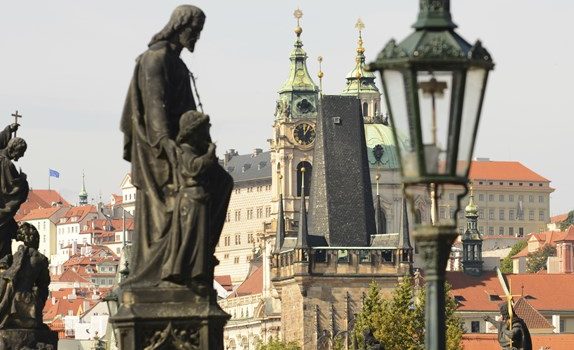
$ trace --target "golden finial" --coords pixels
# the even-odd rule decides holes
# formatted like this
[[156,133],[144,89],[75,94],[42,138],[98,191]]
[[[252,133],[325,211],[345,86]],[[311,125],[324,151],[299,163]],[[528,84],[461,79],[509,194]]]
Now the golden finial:
[[294,12],[293,14],[297,21],[297,27],[295,28],[295,32],[298,38],[301,34],[302,33],[302,29],[300,26],[300,19],[302,18],[303,14],[303,13],[298,7]]
[[323,71],[322,70],[322,64],[323,58],[322,56],[318,56],[317,60],[318,60],[319,67],[319,71],[317,75],[319,79],[320,91],[322,94],[322,79],[324,75]]
[[359,33],[358,45],[357,49],[357,53],[362,54],[363,54],[365,50],[363,46],[362,34],[362,30],[366,27],[360,17],[356,22],[355,27]]

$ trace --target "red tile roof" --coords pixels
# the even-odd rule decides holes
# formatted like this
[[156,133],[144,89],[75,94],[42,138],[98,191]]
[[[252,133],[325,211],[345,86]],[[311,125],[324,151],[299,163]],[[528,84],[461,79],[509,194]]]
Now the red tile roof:
[[[93,220],[89,220],[86,222],[87,230],[82,227],[80,234],[81,233],[95,233],[114,232],[123,231],[124,219],[114,219],[110,220],[106,219],[95,219]],[[125,218],[125,230],[134,230],[134,218]]]
[[115,204],[121,204],[123,202],[123,198],[122,195],[112,194]]
[[233,287],[231,277],[230,275],[223,275],[221,276],[215,276],[214,278],[224,289],[228,291],[232,291]]
[[549,182],[549,180],[541,176],[528,168],[519,162],[507,161],[472,161],[470,169],[469,178],[473,180],[501,180],[524,181]]
[[554,326],[548,322],[548,320],[528,303],[528,301],[524,298],[519,298],[514,305],[514,309],[516,313],[519,317],[523,319],[527,326],[530,330],[537,329],[541,330],[542,329],[547,330],[549,334],[554,331]]
[[[570,226],[566,231],[549,231],[538,233],[532,233],[528,235],[528,241],[538,241],[541,247],[548,244],[552,246],[555,246],[557,242],[566,241],[574,241],[574,226]],[[513,258],[518,258],[527,256],[530,252],[527,245],[526,247],[512,257]]]
[[[542,312],[551,310],[562,311],[574,311],[574,304],[571,300],[571,295],[574,295],[574,274],[510,274],[506,276],[511,286],[513,294],[522,294],[535,309]],[[458,309],[462,311],[497,311],[501,299],[491,301],[491,295],[495,297],[503,295],[496,273],[491,271],[485,272],[480,276],[470,276],[458,271],[453,272],[447,272],[447,279],[452,286],[452,295],[461,297]]]
[[229,297],[231,298],[262,293],[263,289],[263,268],[259,267],[250,275],[246,279]]
[[[59,224],[68,224],[74,222],[81,222],[85,219],[88,214],[97,214],[97,210],[96,206],[92,205],[84,205],[80,206],[72,207],[62,216],[66,220],[63,222],[59,222]],[[72,218],[76,218],[76,221],[72,221]]]
[[28,214],[31,210],[39,208],[47,208],[52,207],[52,203],[56,203],[61,202],[63,207],[69,207],[70,205],[57,191],[53,190],[41,190],[33,189],[29,191],[27,200],[21,205],[15,217],[16,221],[21,221],[21,219],[24,215]]
[[63,209],[62,207],[51,207],[47,208],[39,208],[33,209],[23,216],[20,220],[21,221],[26,221],[44,219],[48,219],[50,218]]
[[550,217],[550,222],[553,223],[559,223],[567,219],[568,217],[568,213],[563,214],[557,215]]
[[[569,350],[574,349],[574,334],[563,333],[559,334],[531,334],[533,349]],[[467,333],[463,335],[462,343],[464,350],[477,350],[500,349],[496,334]]]
[[67,270],[62,273],[62,274],[58,276],[54,276],[52,279],[56,282],[76,282],[87,283],[91,283],[91,281],[83,277],[78,273],[72,269],[67,269]]

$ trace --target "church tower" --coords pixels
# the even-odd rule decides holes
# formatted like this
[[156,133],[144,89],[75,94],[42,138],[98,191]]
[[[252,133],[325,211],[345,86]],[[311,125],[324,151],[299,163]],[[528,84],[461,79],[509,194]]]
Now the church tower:
[[356,51],[355,66],[346,76],[346,86],[341,95],[352,96],[358,96],[361,102],[362,113],[365,123],[370,123],[381,122],[380,111],[381,94],[375,83],[375,73],[365,70],[365,49],[363,46],[362,31],[365,26],[361,19],[358,19],[355,26],[359,33],[358,43]]
[[88,194],[85,187],[85,175],[83,172],[82,177],[82,188],[80,192],[79,193],[79,205],[84,205],[88,204]]
[[[290,223],[297,218],[295,214],[299,211],[301,188],[305,188],[306,196],[309,192],[313,163],[313,151],[315,140],[315,129],[318,110],[319,96],[319,88],[312,80],[306,65],[307,55],[303,49],[301,35],[303,31],[300,25],[300,21],[303,14],[298,8],[294,13],[297,23],[295,30],[296,38],[290,57],[290,65],[289,76],[278,92],[279,96],[276,104],[275,117],[273,128],[273,137],[270,141],[271,147],[272,180],[273,200],[277,203],[280,192],[283,197],[283,205],[287,231],[295,232]],[[301,168],[306,168],[302,173]]]
[[462,239],[463,255],[462,262],[463,272],[467,274],[477,276],[481,275],[483,263],[482,256],[482,240],[481,235],[477,228],[478,209],[474,202],[473,190],[471,186],[470,192],[471,190],[469,202],[465,209],[465,215],[467,219],[467,227]]

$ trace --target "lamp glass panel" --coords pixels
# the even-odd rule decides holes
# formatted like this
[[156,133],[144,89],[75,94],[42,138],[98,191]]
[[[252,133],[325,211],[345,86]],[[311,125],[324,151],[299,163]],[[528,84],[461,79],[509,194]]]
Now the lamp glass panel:
[[463,106],[461,120],[458,156],[457,176],[466,176],[470,165],[475,137],[475,128],[478,126],[476,122],[479,117],[480,105],[484,89],[486,69],[478,67],[472,67],[467,71],[464,95]]
[[428,174],[444,174],[449,137],[449,123],[451,112],[451,100],[453,84],[453,76],[452,72],[446,71],[437,71],[433,72],[419,71],[417,74],[417,84],[422,142],[424,149],[426,172]]
[[399,149],[402,165],[403,173],[408,176],[409,170],[414,166],[416,166],[416,162],[409,161],[412,157],[414,153],[414,145],[411,133],[412,128],[409,122],[404,77],[402,72],[397,70],[384,70],[382,75],[386,89],[389,113],[391,116],[391,122],[394,129],[396,138],[396,145]]

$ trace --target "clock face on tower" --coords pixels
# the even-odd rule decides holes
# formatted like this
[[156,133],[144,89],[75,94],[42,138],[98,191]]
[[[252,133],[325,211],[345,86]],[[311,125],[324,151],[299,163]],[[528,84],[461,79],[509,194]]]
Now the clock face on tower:
[[316,135],[315,131],[314,126],[308,123],[301,123],[297,124],[293,130],[293,137],[296,143],[300,145],[309,145],[313,143]]

